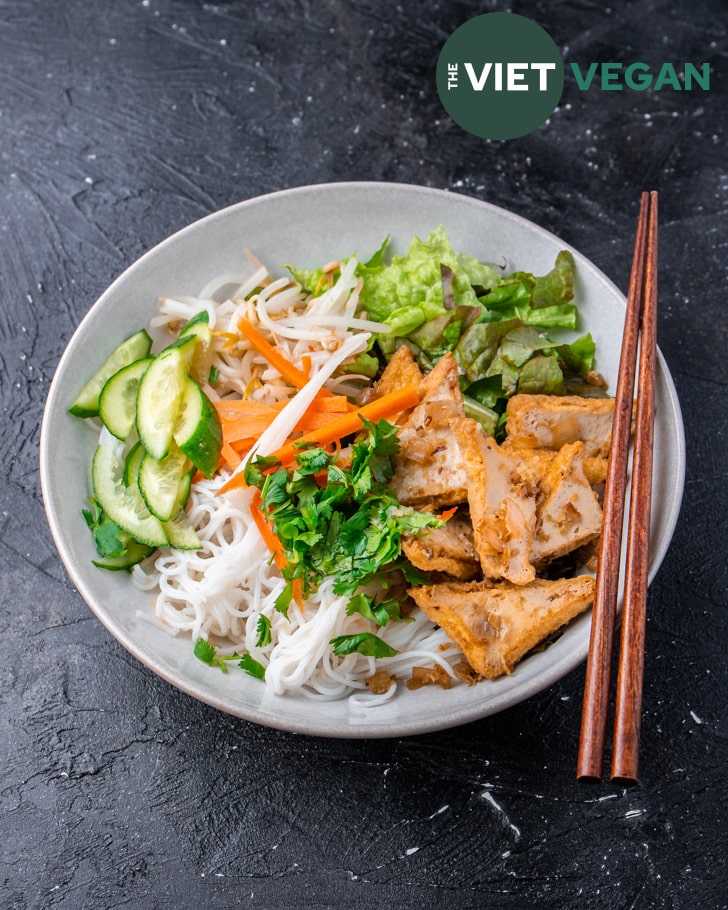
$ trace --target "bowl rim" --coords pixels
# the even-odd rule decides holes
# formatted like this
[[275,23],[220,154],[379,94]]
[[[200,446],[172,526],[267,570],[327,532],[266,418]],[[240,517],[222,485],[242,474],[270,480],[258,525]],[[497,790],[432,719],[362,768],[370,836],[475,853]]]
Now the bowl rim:
[[[607,286],[626,309],[626,299],[616,284],[585,256],[552,232],[522,216],[494,204],[463,193],[415,184],[384,181],[340,181],[301,185],[256,196],[221,208],[180,228],[147,250],[124,269],[92,304],[70,337],[56,367],[46,399],[41,426],[39,451],[41,492],[51,533],[65,569],[81,596],[105,628],[133,657],[177,689],[225,713],[268,727],[294,733],[332,738],[385,738],[416,735],[450,728],[487,717],[520,703],[557,682],[585,660],[589,644],[574,647],[546,669],[521,686],[514,699],[512,690],[496,694],[482,707],[476,702],[436,718],[398,722],[330,724],[298,720],[277,721],[267,713],[254,708],[242,710],[157,660],[124,629],[93,595],[84,575],[66,558],[62,523],[54,505],[52,493],[50,423],[59,405],[60,379],[73,355],[77,339],[83,336],[96,313],[110,296],[150,259],[189,234],[246,209],[311,192],[332,193],[394,190],[419,196],[446,197],[512,221],[520,226],[570,250],[578,262],[580,270],[587,270]],[[672,454],[676,471],[671,504],[662,534],[662,545],[651,557],[649,583],[653,581],[667,553],[679,516],[684,490],[686,463],[684,426],[675,384],[662,354],[658,348],[658,366],[664,380],[676,431],[677,446]]]

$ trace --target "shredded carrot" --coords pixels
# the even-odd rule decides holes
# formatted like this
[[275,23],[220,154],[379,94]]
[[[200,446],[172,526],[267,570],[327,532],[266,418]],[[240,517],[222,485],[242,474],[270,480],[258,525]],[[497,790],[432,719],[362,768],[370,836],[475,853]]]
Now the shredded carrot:
[[456,506],[442,512],[438,517],[441,521],[447,522],[457,511],[458,507]]
[[[362,417],[374,421],[392,416],[416,406],[419,402],[419,395],[414,385],[410,385],[366,404],[355,412],[342,414],[333,418],[319,428],[307,433],[297,439],[288,442],[273,454],[282,466],[288,466],[295,461],[296,447],[301,444],[318,445],[339,452],[341,444],[341,439],[354,433],[361,429],[363,425]],[[237,488],[246,487],[244,472],[240,471],[232,476],[218,491],[218,495]]]
[[[262,537],[272,554],[275,564],[282,571],[287,566],[288,562],[284,552],[282,544],[264,515],[261,494],[256,488],[250,506],[251,514],[260,532]],[[296,577],[291,581],[292,595],[294,600],[301,610],[305,610],[302,579]]]
[[363,425],[362,418],[374,421],[392,416],[419,404],[419,396],[415,385],[409,385],[405,387],[366,404],[353,413],[347,413],[331,421],[321,428],[305,434],[294,442],[285,445],[272,455],[283,465],[288,467],[295,459],[297,446],[309,444],[323,446],[333,443],[360,430]]
[[221,454],[225,459],[225,460],[232,468],[236,468],[241,462],[241,457],[232,447],[229,442],[224,441],[221,448]]
[[356,410],[356,406],[350,403],[345,395],[332,395],[319,399],[315,399],[312,403],[310,410],[319,412],[332,413],[343,413]]
[[230,445],[235,452],[239,455],[243,455],[252,448],[256,441],[256,437],[247,437],[243,438],[231,440]]
[[[215,402],[220,419],[223,437],[222,456],[221,465],[226,463],[234,470],[241,462],[240,456],[248,451],[254,445],[258,438],[269,426],[288,401],[277,402],[271,405],[245,400]],[[294,430],[299,433],[306,433],[319,430],[354,408],[344,396],[332,396],[328,398],[316,400],[304,414]]]
[[281,571],[287,564],[287,560],[283,551],[283,547],[279,539],[271,527],[262,510],[262,498],[259,490],[256,487],[250,507],[251,514],[258,529],[266,545],[271,552],[276,565]]
[[310,355],[305,354],[301,356],[301,363],[302,371],[308,379],[310,379],[312,366],[312,360]]
[[[307,376],[293,364],[277,351],[273,347],[249,321],[242,317],[238,320],[238,326],[241,332],[247,339],[283,377],[293,386],[300,389],[308,382]],[[327,396],[332,394],[328,389],[321,389],[318,395]]]
[[302,579],[295,577],[291,583],[293,599],[302,611],[304,610],[303,585]]

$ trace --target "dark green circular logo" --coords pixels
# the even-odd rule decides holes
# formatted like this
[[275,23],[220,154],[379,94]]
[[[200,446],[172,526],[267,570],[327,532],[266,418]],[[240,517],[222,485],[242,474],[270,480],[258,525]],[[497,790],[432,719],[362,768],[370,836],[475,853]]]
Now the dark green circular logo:
[[464,23],[447,39],[439,58],[437,68],[437,87],[440,98],[449,115],[464,129],[482,138],[511,139],[527,134],[542,124],[553,112],[561,97],[564,79],[563,62],[559,49],[545,30],[531,20],[513,13],[491,13],[478,16]]

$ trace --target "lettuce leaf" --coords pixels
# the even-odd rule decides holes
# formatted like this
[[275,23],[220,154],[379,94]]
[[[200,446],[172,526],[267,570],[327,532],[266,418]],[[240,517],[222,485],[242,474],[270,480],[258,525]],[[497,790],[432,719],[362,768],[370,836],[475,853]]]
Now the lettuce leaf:
[[481,309],[472,282],[480,288],[489,290],[499,279],[496,270],[479,262],[472,257],[455,254],[443,228],[439,226],[424,241],[417,237],[413,239],[407,254],[394,257],[390,265],[368,270],[364,275],[365,280],[360,299],[362,307],[372,318],[392,326],[392,335],[405,337],[428,321],[447,313],[443,292],[443,265],[452,273],[449,280],[455,307],[465,306]]

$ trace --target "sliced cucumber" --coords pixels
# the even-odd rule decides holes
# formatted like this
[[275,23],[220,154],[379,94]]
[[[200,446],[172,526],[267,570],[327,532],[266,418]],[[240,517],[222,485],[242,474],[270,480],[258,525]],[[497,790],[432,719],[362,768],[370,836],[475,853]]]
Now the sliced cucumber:
[[128,487],[132,483],[137,483],[141,461],[144,455],[144,450],[141,442],[137,441],[130,450],[125,460],[122,478],[123,484]]
[[186,507],[191,491],[192,475],[193,471],[188,471],[182,478],[178,490],[178,496],[175,507],[175,514]]
[[151,349],[152,341],[146,330],[141,330],[128,338],[117,347],[100,368],[85,385],[68,411],[73,415],[79,417],[92,417],[99,414],[99,398],[105,384],[112,376],[125,366],[148,356]]
[[197,342],[189,368],[190,375],[200,383],[208,380],[212,361],[212,336],[209,326],[209,314],[203,310],[190,319],[180,330],[178,341],[184,338],[195,337]]
[[189,469],[188,458],[173,443],[169,452],[161,461],[146,453],[143,457],[139,471],[138,483],[141,494],[150,512],[163,522],[169,521],[179,509],[178,501],[180,487],[183,477]]
[[196,314],[182,326],[178,337],[181,338],[190,334],[196,334],[200,328],[204,327],[209,329],[209,314],[207,310],[202,310]]
[[212,477],[218,466],[222,442],[222,431],[217,411],[197,383],[189,375],[185,381],[178,420],[174,430],[174,439],[179,448],[206,477]]
[[157,459],[163,459],[169,451],[172,441],[187,377],[187,371],[196,342],[195,337],[190,337],[167,348],[156,357],[145,373],[140,383],[137,399],[136,424],[140,439],[147,452]]
[[111,376],[104,385],[99,400],[99,415],[109,431],[119,439],[124,440],[129,436],[135,424],[137,395],[141,380],[154,358],[143,358],[124,367]]
[[190,494],[191,484],[191,471],[183,476],[178,492],[178,497],[175,506],[174,518],[164,524],[164,529],[171,547],[178,549],[199,549],[202,545],[184,509]]
[[151,547],[166,546],[168,542],[162,523],[150,513],[142,497],[137,484],[132,482],[126,487],[121,473],[127,469],[130,477],[136,477],[137,466],[144,454],[140,446],[133,459],[127,459],[127,464],[123,466],[110,445],[98,445],[93,459],[92,474],[94,494],[102,510],[128,534],[136,540]]
[[178,549],[195,550],[201,548],[202,544],[193,527],[185,511],[181,509],[172,520],[164,523],[164,529],[171,547]]
[[155,548],[139,542],[135,540],[130,540],[126,547],[126,552],[123,556],[113,557],[101,557],[92,561],[95,566],[112,571],[130,570],[134,566],[153,553]]

